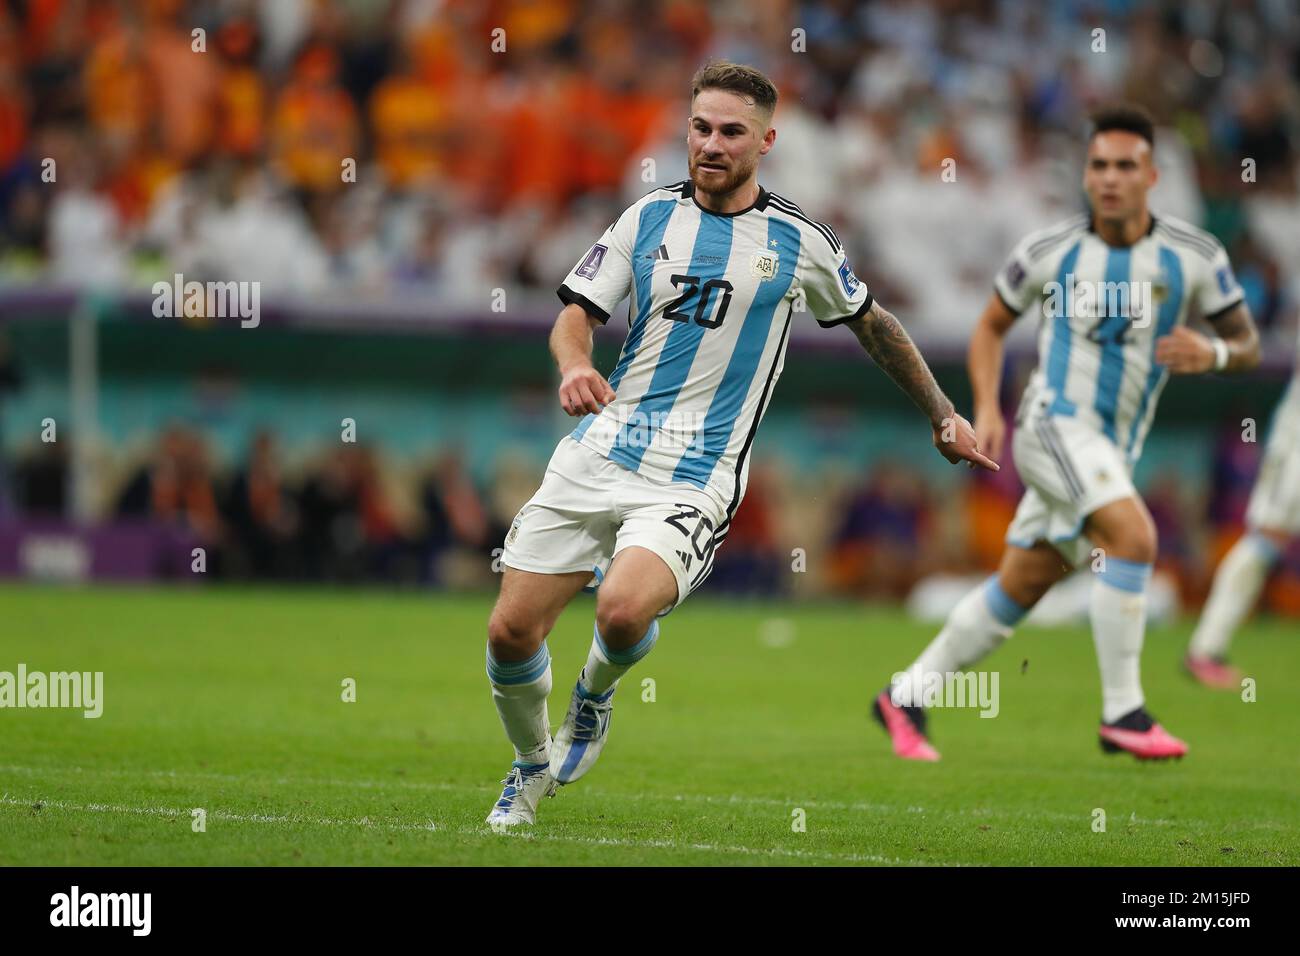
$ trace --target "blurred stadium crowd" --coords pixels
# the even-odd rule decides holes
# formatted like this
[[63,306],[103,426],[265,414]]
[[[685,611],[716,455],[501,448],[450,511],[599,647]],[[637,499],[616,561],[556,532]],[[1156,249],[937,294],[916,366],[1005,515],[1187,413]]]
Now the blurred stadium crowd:
[[[371,444],[345,444],[302,456],[285,456],[272,430],[259,431],[242,459],[226,467],[215,462],[201,430],[178,423],[167,428],[147,454],[132,457],[107,479],[103,520],[142,521],[174,530],[207,549],[210,573],[221,580],[351,582],[373,581],[458,588],[490,587],[499,569],[500,547],[515,511],[541,480],[540,464],[502,456],[485,481],[475,480],[456,447],[440,448],[424,460],[400,466]],[[864,474],[830,466],[813,477],[795,474],[779,449],[771,448],[754,464],[748,491],[710,578],[709,592],[775,597],[839,596],[891,601],[903,600],[918,582],[932,575],[984,574],[996,568],[1005,532],[1023,490],[1011,469],[946,485],[898,460],[880,459]],[[1184,606],[1198,606],[1205,597],[1215,564],[1238,534],[1258,465],[1258,446],[1242,443],[1236,429],[1224,428],[1215,444],[1213,477],[1197,491],[1174,469],[1159,470],[1143,488],[1160,535],[1158,569],[1167,574]],[[68,442],[33,444],[0,479],[0,511],[31,519],[70,517]],[[1266,591],[1265,605],[1277,613],[1300,616],[1300,565],[1294,550]],[[161,576],[187,576],[183,564],[156,569]]]
[[[161,275],[262,281],[265,294],[430,295],[438,303],[482,303],[495,287],[548,302],[557,280],[624,205],[654,184],[684,179],[683,136],[689,77],[703,59],[723,55],[767,70],[779,85],[778,145],[764,163],[763,182],[836,226],[869,284],[916,327],[964,328],[1003,256],[1019,236],[1079,208],[1080,143],[1089,109],[1116,96],[1143,102],[1162,125],[1157,208],[1205,226],[1227,243],[1259,323],[1268,330],[1294,305],[1300,268],[1300,174],[1294,146],[1300,122],[1300,12],[1290,0],[1062,0],[1048,4],[1028,0],[722,0],[708,4],[670,0],[493,0],[476,4],[431,0],[31,0],[0,5],[0,275],[86,283],[146,283]],[[42,183],[41,162],[57,160],[57,182]],[[943,160],[955,160],[956,182],[940,181]],[[344,180],[342,158],[356,160],[355,182]],[[1243,182],[1242,159],[1254,161],[1253,182]],[[192,50],[199,29],[206,52]]]
[[[704,59],[723,56],[765,69],[781,89],[777,142],[760,179],[838,229],[862,278],[919,334],[963,339],[1002,259],[1019,236],[1080,209],[1080,148],[1090,108],[1118,96],[1144,103],[1160,122],[1156,208],[1201,224],[1225,241],[1267,345],[1293,353],[1300,264],[1300,12],[1291,0],[1202,0],[1198,2],[979,0],[727,0],[711,3],[615,0],[337,0],[0,0],[0,289],[25,283],[143,289],[159,278],[260,280],[266,297],[413,299],[428,308],[484,308],[494,287],[535,309],[552,312],[556,283],[622,207],[654,185],[683,179],[687,80]],[[144,459],[119,462],[103,514],[181,525],[213,548],[215,574],[229,577],[485,584],[506,526],[540,476],[503,471],[476,482],[450,447],[417,471],[390,468],[383,447],[345,446],[287,466],[270,431],[256,437],[241,462],[214,466],[201,427],[173,425]],[[880,461],[867,476],[830,475],[815,496],[792,480],[774,447],[757,467],[709,589],[772,594],[806,589],[897,599],[926,573],[990,568],[1019,493],[1013,475],[972,478],[953,496],[898,461]],[[1225,431],[1204,494],[1173,473],[1158,475],[1147,490],[1160,529],[1161,559],[1191,603],[1201,599],[1214,561],[1237,532],[1258,454]],[[50,443],[8,464],[8,501],[23,516],[68,513],[66,445]],[[1272,606],[1300,614],[1300,576],[1292,566],[1270,592]],[[792,548],[807,549],[810,574],[791,575]],[[956,181],[941,179],[945,159],[955,160]],[[56,160],[56,181],[42,179],[46,158]]]

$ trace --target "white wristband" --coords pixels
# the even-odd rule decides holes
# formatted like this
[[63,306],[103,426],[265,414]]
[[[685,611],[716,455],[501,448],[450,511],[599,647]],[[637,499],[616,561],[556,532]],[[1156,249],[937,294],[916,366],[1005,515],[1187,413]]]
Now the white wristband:
[[1227,343],[1221,337],[1213,337],[1211,341],[1215,354],[1214,371],[1221,371],[1227,366],[1230,356],[1230,351]]

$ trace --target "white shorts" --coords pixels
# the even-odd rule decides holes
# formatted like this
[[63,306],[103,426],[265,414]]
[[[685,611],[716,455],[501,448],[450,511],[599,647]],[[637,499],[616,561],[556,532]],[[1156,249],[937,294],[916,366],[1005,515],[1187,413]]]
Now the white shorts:
[[517,514],[506,537],[502,563],[512,568],[530,572],[554,574],[588,571],[601,580],[616,554],[630,546],[644,547],[661,558],[677,578],[677,601],[658,612],[666,615],[705,579],[712,568],[715,546],[714,535],[726,513],[713,497],[686,483],[660,484],[633,472],[566,436],[557,446],[539,489]]
[[1277,409],[1269,428],[1269,435],[1259,474],[1252,492],[1246,515],[1247,526],[1253,530],[1266,529],[1300,535],[1300,387],[1294,379]]
[[1073,567],[1089,559],[1092,546],[1081,530],[1085,519],[1103,506],[1124,498],[1136,496],[1125,455],[1108,437],[1071,417],[1029,414],[1016,429],[1012,443],[1015,466],[1026,489],[1006,536],[1007,544],[1028,549],[1044,539],[1056,547]]

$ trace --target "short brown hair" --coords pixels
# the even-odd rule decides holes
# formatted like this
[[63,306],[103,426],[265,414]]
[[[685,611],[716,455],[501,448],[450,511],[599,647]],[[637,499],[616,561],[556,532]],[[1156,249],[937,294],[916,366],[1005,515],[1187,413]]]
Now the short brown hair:
[[704,89],[718,89],[728,91],[753,100],[759,110],[769,115],[774,111],[778,95],[776,87],[762,72],[752,67],[727,61],[716,61],[704,64],[692,78],[692,101]]

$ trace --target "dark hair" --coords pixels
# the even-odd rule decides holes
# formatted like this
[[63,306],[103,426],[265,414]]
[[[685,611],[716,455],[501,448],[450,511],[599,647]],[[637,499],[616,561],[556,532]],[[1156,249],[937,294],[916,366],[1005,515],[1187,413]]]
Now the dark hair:
[[1092,128],[1090,139],[1100,133],[1117,130],[1129,132],[1138,135],[1154,148],[1154,121],[1150,113],[1142,107],[1134,104],[1120,104],[1104,108],[1094,113],[1091,118]]
[[705,64],[697,71],[692,80],[692,101],[704,89],[719,89],[735,93],[745,98],[752,99],[758,109],[770,115],[775,107],[778,95],[776,87],[763,73],[752,67],[727,61],[716,61]]

